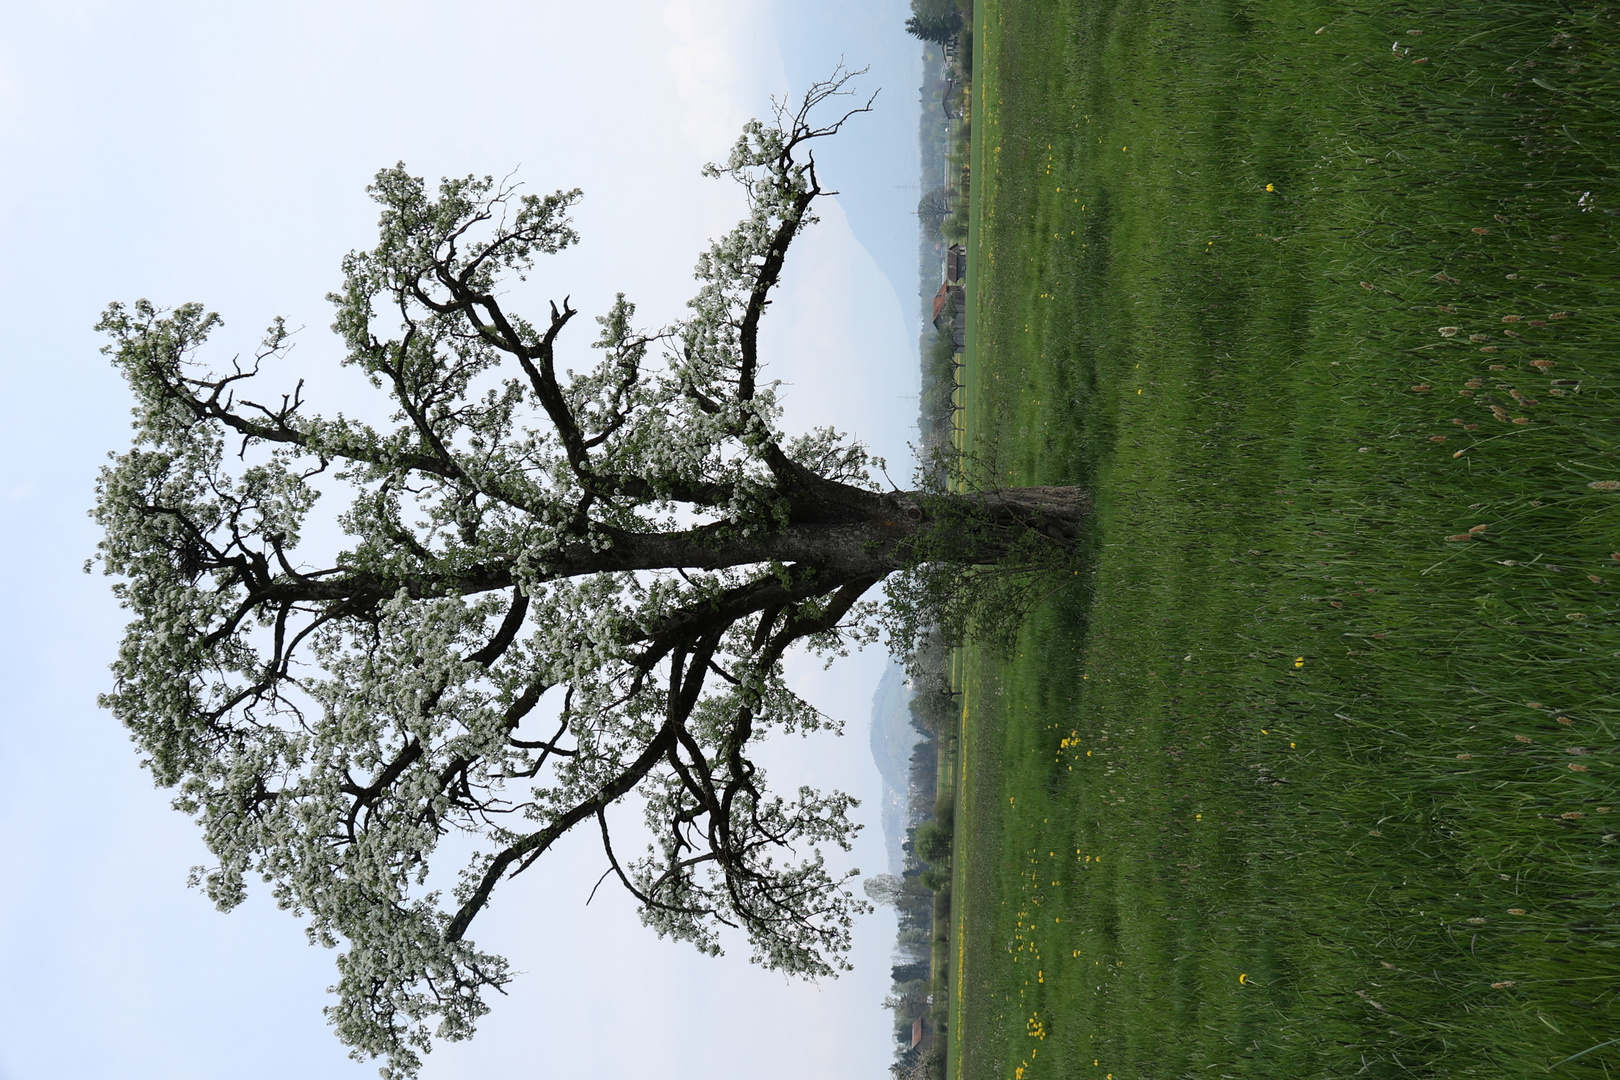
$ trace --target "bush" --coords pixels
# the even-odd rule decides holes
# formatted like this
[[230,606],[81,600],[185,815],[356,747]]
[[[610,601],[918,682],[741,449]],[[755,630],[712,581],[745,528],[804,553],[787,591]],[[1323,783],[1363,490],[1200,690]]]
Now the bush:
[[917,827],[913,842],[913,849],[917,856],[935,866],[941,866],[948,862],[951,854],[953,835],[950,821],[926,821]]

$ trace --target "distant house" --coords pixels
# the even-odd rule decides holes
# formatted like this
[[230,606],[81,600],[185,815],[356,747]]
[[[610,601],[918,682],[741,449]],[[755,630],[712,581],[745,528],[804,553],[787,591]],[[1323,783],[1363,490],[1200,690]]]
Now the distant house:
[[965,280],[967,267],[965,246],[959,244],[952,244],[946,249],[943,270],[943,278],[946,283],[959,284]]
[[910,1045],[909,1049],[916,1050],[920,1048],[926,1049],[931,1042],[933,1033],[925,1017],[919,1016],[914,1020]]

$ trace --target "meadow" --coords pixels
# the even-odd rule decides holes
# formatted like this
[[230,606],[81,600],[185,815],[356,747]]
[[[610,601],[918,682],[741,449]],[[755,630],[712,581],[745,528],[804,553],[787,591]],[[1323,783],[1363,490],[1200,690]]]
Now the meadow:
[[970,270],[963,471],[971,484],[1087,484],[1096,510],[1077,568],[1027,618],[1010,653],[969,649],[959,659],[966,705],[958,741],[950,1003],[941,1008],[949,1076],[968,1079],[1620,1077],[1620,214],[1620,8],[1571,0],[1421,2],[978,0],[975,16]]

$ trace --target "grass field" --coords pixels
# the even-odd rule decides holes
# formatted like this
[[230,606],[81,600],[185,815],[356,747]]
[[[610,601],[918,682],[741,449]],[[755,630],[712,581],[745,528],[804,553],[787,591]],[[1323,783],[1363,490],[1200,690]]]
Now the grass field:
[[978,1],[966,442],[976,483],[1084,483],[1097,503],[1081,569],[1026,622],[1013,655],[969,654],[959,764],[949,1071],[962,1079],[1620,1076],[1620,183],[1620,11],[1608,4],[1474,0],[1450,3]]

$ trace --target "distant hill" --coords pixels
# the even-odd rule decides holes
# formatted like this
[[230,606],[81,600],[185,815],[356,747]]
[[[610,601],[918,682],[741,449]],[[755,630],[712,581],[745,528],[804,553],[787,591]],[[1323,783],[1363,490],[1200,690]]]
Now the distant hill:
[[910,757],[919,735],[909,722],[909,706],[911,691],[902,668],[891,660],[874,693],[870,740],[872,756],[883,781],[882,822],[889,872],[897,874],[902,871],[904,858],[902,848],[907,824],[906,809]]
[[782,47],[785,74],[796,91],[827,75],[840,60],[853,68],[867,68],[869,73],[858,82],[857,93],[868,94],[881,89],[874,111],[845,126],[837,138],[816,150],[825,178],[830,179],[854,235],[890,282],[906,314],[917,287],[916,248],[918,185],[918,85],[923,80],[922,47],[903,27],[910,14],[909,0],[825,0],[811,5],[798,0],[774,0],[773,16]]

